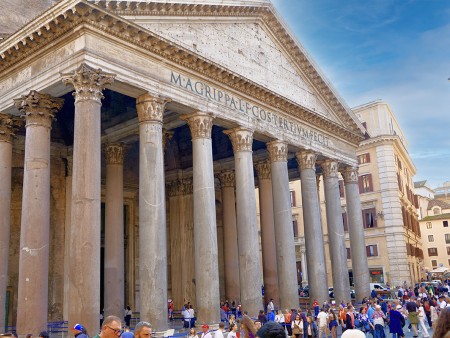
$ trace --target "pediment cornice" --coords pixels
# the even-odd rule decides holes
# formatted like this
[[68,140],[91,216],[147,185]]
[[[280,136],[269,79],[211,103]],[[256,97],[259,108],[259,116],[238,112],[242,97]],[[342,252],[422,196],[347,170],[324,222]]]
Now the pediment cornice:
[[[111,2],[101,1],[94,4],[84,0],[71,0],[61,2],[0,44],[0,73],[8,69],[63,35],[68,34],[77,26],[83,25],[88,28],[97,29],[124,40],[183,67],[205,76],[291,115],[313,126],[319,127],[353,144],[357,144],[364,139],[361,131],[340,100],[299,46],[290,36],[275,16],[270,6],[229,6],[162,3],[142,3],[121,1]],[[299,105],[280,95],[191,51],[152,32],[120,16],[120,15],[162,15],[247,16],[258,17],[271,29],[300,67],[303,72],[342,121],[346,124],[346,128],[319,115],[315,112]]]

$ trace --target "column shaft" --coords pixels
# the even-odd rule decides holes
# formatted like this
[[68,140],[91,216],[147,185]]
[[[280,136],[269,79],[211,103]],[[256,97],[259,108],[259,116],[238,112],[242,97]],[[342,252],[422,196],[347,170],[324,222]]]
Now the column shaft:
[[329,298],[328,287],[326,282],[327,278],[322,226],[320,216],[320,209],[319,205],[315,169],[315,164],[317,155],[311,152],[304,152],[296,153],[300,168],[301,182],[301,191],[302,197],[305,241],[310,297],[311,303],[315,298],[321,303]]
[[68,321],[69,313],[69,289],[70,281],[69,277],[70,269],[70,245],[71,223],[71,215],[72,193],[72,163],[73,165],[72,154],[67,159],[67,173],[65,181],[66,194],[65,195],[66,200],[65,207],[65,216],[64,235],[65,233],[64,242],[64,270],[63,311],[63,319]]
[[167,306],[167,254],[164,169],[163,138],[162,124],[165,105],[169,100],[145,94],[137,99],[137,108],[139,120],[140,145],[139,204],[139,237],[140,285],[140,316],[142,320],[151,322],[155,331],[162,331],[168,329]]
[[275,230],[278,277],[279,281],[280,303],[282,309],[290,309],[298,307],[298,292],[296,266],[295,245],[294,240],[291,203],[290,198],[289,180],[287,164],[287,143],[279,141],[274,141],[267,144],[271,163],[273,195],[273,203]]
[[324,173],[324,183],[326,206],[328,237],[333,279],[333,288],[334,297],[339,304],[343,299],[346,302],[351,301],[346,252],[345,237],[343,225],[342,212],[340,197],[338,175],[338,162],[327,159],[322,165]]
[[362,217],[361,206],[358,183],[358,172],[356,168],[347,168],[343,173],[345,185],[345,190],[347,209],[348,226],[349,230],[351,256],[352,258],[352,268],[355,291],[357,301],[361,301],[362,299],[370,294],[370,276],[368,266],[365,242],[364,230]]
[[13,120],[7,115],[0,112],[0,332],[6,332],[5,324],[6,314],[5,310],[7,286],[9,252],[10,232],[11,191],[12,165],[12,146],[13,126]]
[[124,221],[123,194],[123,166],[124,146],[121,144],[111,144],[106,147],[106,176],[105,217],[105,242],[104,271],[104,301],[105,317],[111,315],[120,315],[125,307],[124,300]]
[[213,119],[211,114],[200,112],[183,117],[187,121],[191,130],[193,151],[193,183],[194,219],[195,265],[196,293],[196,299],[198,312],[197,325],[207,324],[218,324],[220,321],[220,314],[219,309],[220,303],[217,236],[216,223],[215,193],[212,150],[211,132]]
[[225,294],[227,299],[238,301],[241,299],[240,294],[239,266],[239,255],[237,237],[236,214],[235,183],[235,176],[233,171],[225,171],[219,174],[222,190],[222,212],[224,236],[224,255],[225,277]]
[[301,255],[301,259],[302,277],[302,287],[308,285],[308,274],[307,269],[306,254],[303,248],[302,247]]
[[259,192],[260,214],[261,240],[264,289],[264,296],[266,305],[272,298],[275,304],[279,304],[279,291],[276,246],[275,233],[272,185],[270,161],[258,162],[256,166],[258,177]]
[[252,154],[253,132],[243,128],[237,128],[232,130],[226,131],[232,142],[234,151],[235,163],[236,187],[236,205],[238,236],[239,258],[239,267],[241,290],[241,301],[244,310],[248,311],[249,316],[256,316],[262,308],[261,281],[261,271],[259,251],[258,229],[256,209],[256,202]]
[[101,225],[101,107],[102,89],[114,79],[114,75],[103,73],[100,69],[96,70],[82,63],[79,68],[72,73],[62,75],[64,83],[73,85],[75,89],[75,110],[73,156],[72,197],[70,245],[69,278],[69,327],[73,327],[77,323],[83,323],[88,332],[97,332],[99,327],[100,299],[100,247]]
[[24,335],[30,332],[38,332],[47,329],[48,301],[49,238],[50,226],[50,138],[51,122],[55,113],[62,107],[63,101],[46,95],[33,91],[28,95],[16,100],[15,104],[26,116],[26,132],[21,222],[17,316],[17,330],[19,335]]

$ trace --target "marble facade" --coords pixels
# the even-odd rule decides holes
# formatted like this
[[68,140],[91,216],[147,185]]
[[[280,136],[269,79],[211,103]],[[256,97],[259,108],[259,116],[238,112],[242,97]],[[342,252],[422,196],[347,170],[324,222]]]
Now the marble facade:
[[[197,324],[218,324],[220,299],[237,299],[253,317],[264,307],[260,289],[263,283],[282,309],[298,306],[295,267],[295,251],[289,195],[289,180],[300,175],[304,208],[306,259],[312,299],[327,300],[326,274],[322,230],[317,194],[316,174],[324,174],[327,199],[338,199],[335,178],[338,171],[345,172],[349,221],[354,270],[359,272],[354,284],[359,298],[369,293],[367,261],[364,242],[358,230],[362,223],[358,190],[351,183],[357,173],[356,148],[364,138],[363,127],[291,35],[269,1],[194,1],[148,2],[63,0],[0,43],[0,162],[1,258],[0,285],[0,318],[4,318],[5,293],[9,290],[9,323],[15,325],[20,336],[45,329],[47,321],[66,319],[70,326],[81,321],[91,333],[98,330],[98,317],[103,304],[106,314],[123,315],[117,312],[129,303],[142,319],[151,321],[156,332],[167,329],[167,300],[172,297],[177,307],[190,300],[197,311]],[[335,293],[349,299],[348,286],[342,278],[348,271],[340,263],[339,249],[346,246],[340,236],[331,237],[336,255],[333,267]],[[263,263],[260,258],[255,186],[261,186],[259,203],[264,204],[264,220],[261,231]],[[327,222],[338,233],[343,231],[338,208],[331,202]],[[13,128],[12,119],[23,113],[27,126]],[[41,317],[27,315],[31,310],[34,314],[39,303]]]

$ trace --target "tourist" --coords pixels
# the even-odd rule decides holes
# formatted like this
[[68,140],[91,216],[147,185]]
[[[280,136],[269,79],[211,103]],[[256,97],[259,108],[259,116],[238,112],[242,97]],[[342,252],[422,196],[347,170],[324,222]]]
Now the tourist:
[[84,332],[83,334],[84,328],[81,324],[77,324],[72,328],[72,332],[74,336],[74,337],[79,338],[88,338],[88,337]]
[[400,311],[402,308],[401,304],[396,306],[396,307],[392,309],[389,313],[390,320],[389,323],[390,333],[392,333],[392,338],[395,338],[404,337],[403,328],[405,324],[405,319]]
[[[49,335],[47,331],[41,331],[39,335],[39,338],[49,338]],[[13,337],[17,337],[17,334],[16,333],[12,333]]]
[[341,338],[365,338],[366,336],[362,331],[355,329],[348,329],[350,330],[346,330],[342,335]]
[[327,333],[328,315],[326,312],[324,307],[322,307],[322,308],[316,317],[317,318],[318,328],[318,334],[319,338],[321,338],[323,333],[325,336],[325,338],[327,338]]
[[223,332],[225,328],[225,324],[224,322],[220,322],[219,324],[219,328],[215,331],[214,338],[224,338],[223,333]]
[[414,337],[418,337],[418,330],[417,326],[419,322],[418,315],[418,306],[416,302],[415,301],[415,296],[412,296],[408,302],[407,301],[405,306],[408,313],[408,318],[412,328],[413,329]]
[[447,307],[441,311],[439,318],[435,324],[435,328],[434,332],[433,337],[438,338],[448,337],[448,333],[450,332],[450,307]]
[[269,313],[273,311],[274,311],[275,308],[274,307],[273,299],[271,298],[267,305],[267,312]]
[[303,321],[300,316],[299,314],[296,314],[294,321],[292,321],[291,326],[292,334],[293,338],[302,338],[303,336],[303,330],[304,328]]
[[134,337],[134,333],[132,332],[131,331],[129,326],[125,326],[123,332],[121,336],[121,338],[132,338]]
[[338,319],[334,311],[330,308],[328,312],[328,326],[331,333],[332,338],[337,338],[337,331],[338,323]]
[[104,319],[103,324],[100,331],[94,338],[116,338],[120,336],[122,332],[121,321],[120,317],[114,316],[109,316]]
[[135,338],[151,338],[152,334],[152,327],[150,323],[148,322],[142,321],[136,324],[134,334]]
[[260,329],[262,326],[262,325],[261,321],[257,320],[255,321],[254,322],[254,323],[256,331]]
[[422,330],[422,334],[423,338],[427,338],[430,337],[430,336],[427,329],[425,325],[425,320],[426,316],[424,308],[422,302],[418,301],[418,318],[420,326]]
[[196,320],[195,316],[195,312],[193,308],[192,304],[189,304],[190,321],[190,327],[195,327],[195,320]]
[[384,329],[385,321],[386,317],[380,305],[376,305],[375,307],[375,311],[373,312],[371,320],[372,320],[373,328],[373,337],[376,338],[384,338],[385,336]]
[[347,308],[346,319],[345,324],[346,330],[349,329],[354,329],[355,327],[355,318],[354,309],[352,305],[348,305]]
[[232,324],[229,328],[230,332],[228,334],[227,338],[237,338],[237,329],[238,329],[236,324]]
[[267,321],[266,315],[264,314],[264,310],[260,310],[259,313],[258,317],[258,321],[260,321],[263,326]]
[[285,331],[283,327],[277,323],[273,322],[270,322],[261,327],[256,333],[256,337],[261,338],[285,338],[286,336]]
[[205,325],[202,325],[202,333],[200,338],[212,338],[212,336],[210,332],[209,331],[209,326],[207,324],[203,324]]
[[124,315],[125,324],[126,326],[130,326],[132,314],[131,307],[129,306],[127,306],[125,310]]
[[236,323],[235,317],[236,316],[232,314],[232,315],[229,316],[228,322],[228,326],[230,329],[231,325],[232,325]]
[[174,308],[174,304],[171,298],[170,300],[169,298],[168,303],[168,317],[170,321],[173,321],[174,320],[173,316]]
[[304,328],[303,330],[304,334],[304,338],[317,338],[318,334],[318,331],[317,326],[312,317],[308,315],[306,323],[304,323]]
[[292,336],[291,325],[292,314],[291,313],[288,309],[285,309],[284,320],[285,326],[287,330],[288,334],[288,336]]
[[346,320],[347,308],[348,307],[341,305],[339,307],[338,319],[339,317],[339,324],[341,325],[342,331],[343,332],[345,331],[346,327],[345,322],[346,324]]
[[195,328],[190,328],[188,336],[188,338],[198,338],[198,336],[197,336]]
[[285,321],[284,316],[281,310],[278,310],[274,321],[282,325]]
[[[245,310],[241,319],[241,325],[244,332],[244,337],[247,338],[255,338],[256,330],[253,320],[248,316],[248,312],[246,311]],[[240,333],[241,328],[239,327],[238,328]]]
[[183,317],[183,326],[184,328],[188,328],[192,327],[190,325],[191,315],[189,311],[188,305],[186,304],[185,304],[182,309],[181,313]]
[[362,332],[366,333],[370,332],[373,327],[370,321],[369,316],[365,307],[361,307],[360,310],[358,317],[359,323],[359,327],[356,328],[359,328]]

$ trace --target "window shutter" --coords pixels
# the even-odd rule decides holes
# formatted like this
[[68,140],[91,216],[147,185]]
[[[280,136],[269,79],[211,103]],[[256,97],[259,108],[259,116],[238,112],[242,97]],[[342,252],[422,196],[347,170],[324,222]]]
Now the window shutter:
[[370,163],[370,153],[366,153],[365,156],[366,154],[366,163]]
[[360,177],[359,175],[358,180],[359,192],[360,194],[363,193],[363,183],[361,175]]
[[344,231],[348,231],[348,227],[347,216],[346,212],[342,213],[343,222],[344,230]]
[[366,214],[365,210],[362,210],[363,227],[363,228],[367,228]]
[[373,227],[377,227],[377,224],[376,209],[374,208],[371,209],[373,223]]
[[350,248],[346,248],[347,258],[347,259],[351,259],[351,252]]
[[345,197],[344,183],[343,180],[339,180],[339,185],[340,197],[343,198]]
[[368,174],[367,177],[368,175],[369,185],[369,191],[372,192],[373,190],[372,175],[373,174]]
[[370,257],[370,246],[366,246],[366,253],[367,257]]
[[377,245],[373,245],[373,248],[374,256],[378,256],[378,254]]
[[293,222],[293,231],[294,237],[298,237],[298,228],[297,223],[298,223],[295,219]]
[[295,208],[296,204],[296,200],[295,191],[291,191],[292,197],[292,206],[294,206]]

